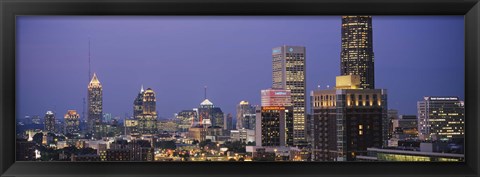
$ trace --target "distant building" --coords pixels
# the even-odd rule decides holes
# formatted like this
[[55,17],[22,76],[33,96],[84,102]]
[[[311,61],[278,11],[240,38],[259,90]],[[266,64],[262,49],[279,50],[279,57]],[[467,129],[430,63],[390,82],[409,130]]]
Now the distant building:
[[365,155],[367,148],[374,147],[381,148],[384,143],[384,139],[383,134],[384,130],[382,126],[384,121],[387,117],[387,94],[385,89],[355,89],[360,86],[352,86],[350,90],[345,87],[337,87],[344,89],[328,90],[316,90],[311,92],[311,101],[313,117],[313,127],[312,131],[313,135],[313,160],[318,161],[353,161],[357,155]]
[[175,116],[178,120],[178,130],[182,132],[188,132],[188,129],[194,125],[195,120],[197,117],[197,111],[193,110],[183,110],[176,114],[175,115]]
[[110,124],[112,121],[112,114],[110,113],[103,113],[103,123]]
[[224,130],[229,131],[234,129],[233,126],[234,128],[233,122],[233,118],[231,114],[229,112],[226,116],[225,114],[224,125]]
[[199,105],[201,106],[197,109],[198,111],[199,122],[203,122],[203,120],[208,119],[210,120],[212,126],[224,127],[224,123],[223,121],[224,119],[224,114],[221,109],[221,108],[213,106],[215,105],[207,99],[206,99]]
[[65,133],[68,134],[68,133],[72,134],[76,133],[80,133],[80,126],[79,128],[80,122],[80,115],[75,111],[77,110],[68,110],[64,117],[65,129]]
[[236,112],[236,119],[237,117],[236,129],[244,129],[242,128],[254,130],[255,128],[255,107],[251,105],[250,105],[248,101],[242,101],[237,105]]
[[393,137],[404,140],[407,139],[413,139],[418,137],[418,131],[417,116],[415,115],[401,115],[400,114],[399,119],[395,119],[392,121],[393,133]]
[[134,119],[125,119],[124,122],[124,134],[127,135],[139,135],[138,126],[138,120]]
[[101,132],[102,125],[103,105],[103,95],[102,86],[95,73],[94,73],[92,78],[88,86],[88,113],[87,122],[88,124],[87,128],[88,128],[87,132],[95,134],[94,135],[94,137],[98,138],[102,137]]
[[158,121],[157,125],[159,132],[167,131],[168,132],[173,132],[177,131],[178,127],[178,124],[173,120],[161,120],[159,121]]
[[[294,134],[293,109],[292,104],[290,101],[290,90],[271,89],[261,90],[262,101],[262,105],[256,109],[256,119],[255,140],[257,146],[294,146]],[[263,101],[268,100],[270,101]]]
[[143,112],[143,103],[144,93],[143,84],[140,90],[140,91],[134,101],[133,106],[133,117],[136,118],[140,116]]
[[155,92],[150,88],[149,88],[143,92],[143,101],[142,105],[143,107],[143,111],[139,116],[138,114],[136,118],[138,121],[138,129],[139,133],[144,134],[153,134],[157,133],[157,120],[156,101]]
[[251,143],[255,142],[255,130],[243,129],[239,129],[237,130],[230,130],[230,139],[233,141],[239,141],[244,143],[253,142]]
[[47,111],[45,115],[44,120],[45,122],[44,123],[45,131],[50,132],[55,132],[55,116],[53,112],[51,111]]
[[417,105],[418,115],[418,124],[419,138],[422,140],[451,140],[455,138],[464,138],[465,118],[465,111],[464,102],[457,97],[453,96],[430,96],[428,97],[424,97],[423,101],[418,101]]
[[294,145],[307,145],[305,132],[306,120],[306,48],[303,46],[290,46],[284,45],[272,49],[272,82],[273,80],[272,88],[277,89],[291,90],[291,100],[293,108],[293,116],[294,130],[293,134],[294,138]]
[[41,123],[41,117],[38,115],[33,115],[31,119],[32,123],[38,125],[42,124]]

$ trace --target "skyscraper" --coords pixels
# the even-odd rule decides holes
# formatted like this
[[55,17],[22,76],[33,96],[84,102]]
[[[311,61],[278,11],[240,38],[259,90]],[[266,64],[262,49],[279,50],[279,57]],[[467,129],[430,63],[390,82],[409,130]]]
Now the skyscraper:
[[[325,90],[316,90],[311,92],[311,101],[313,121],[312,132],[312,137],[313,159],[316,161],[354,161],[357,155],[366,155],[367,149],[372,147],[381,148],[386,142],[384,135],[383,122],[387,117],[387,94],[385,89],[358,89],[359,85],[353,85],[348,88],[343,84],[346,82],[338,82],[337,89]],[[348,82],[351,83],[359,83],[355,82]]]
[[459,100],[459,98],[454,96],[444,96],[440,97],[436,96],[430,96],[428,97],[424,97],[424,100],[418,101],[417,105],[418,111],[418,124],[419,138],[422,140],[451,140],[455,138],[464,138],[465,116],[465,111],[464,102]]
[[101,132],[102,125],[103,107],[103,103],[102,86],[98,79],[96,75],[96,73],[95,72],[88,86],[88,116],[87,120],[88,126],[87,128],[89,133],[92,133],[96,135],[96,137],[100,137],[99,133]]
[[270,89],[266,90],[262,90],[261,93],[262,100],[275,100],[274,102],[264,102],[262,101],[262,105],[256,109],[256,119],[255,140],[257,146],[294,146],[294,124],[293,120],[294,116],[293,107],[290,101],[291,99],[290,90]]
[[256,118],[255,111],[255,107],[251,106],[248,101],[242,101],[237,105],[236,114],[237,121],[236,125],[236,129],[243,129],[241,128],[249,129],[253,130],[255,126],[255,116]]
[[341,64],[340,68],[341,70],[341,75],[356,75],[360,76],[360,87],[362,88],[375,89],[374,70],[374,58],[373,45],[372,22],[372,16],[342,16],[341,37]]
[[139,116],[139,115],[143,113],[143,97],[144,93],[143,84],[142,86],[139,93],[138,94],[134,101],[133,108],[133,117],[135,118]]
[[80,123],[80,115],[78,114],[76,110],[68,110],[64,117],[65,129],[65,134],[69,133],[73,134],[74,133],[79,133],[80,129],[79,127]]
[[306,51],[304,46],[289,46],[285,45],[279,47],[273,48],[272,53],[273,62],[272,63],[272,70],[273,68],[272,77],[273,82],[272,89],[282,89],[291,90],[291,99],[293,107],[294,127],[293,126],[294,144],[297,145],[306,145],[306,137],[305,132],[306,120],[306,111],[305,113],[306,105],[306,68],[305,64],[306,58]]
[[138,131],[143,134],[153,134],[157,133],[157,118],[156,105],[156,101],[155,92],[150,88],[149,88],[143,92],[143,100],[142,104],[143,108],[143,112],[135,118],[139,119],[138,120]]
[[51,111],[47,111],[45,115],[44,121],[45,121],[44,125],[45,127],[45,131],[50,132],[54,132],[55,130],[55,116],[53,112]]

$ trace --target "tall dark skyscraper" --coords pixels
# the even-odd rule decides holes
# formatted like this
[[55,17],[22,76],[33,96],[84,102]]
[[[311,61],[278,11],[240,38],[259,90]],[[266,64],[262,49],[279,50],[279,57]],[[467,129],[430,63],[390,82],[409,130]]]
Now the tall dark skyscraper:
[[45,127],[45,131],[52,132],[56,131],[55,130],[55,116],[53,112],[51,111],[47,111],[45,115],[44,121],[45,121],[44,125]]
[[356,75],[360,76],[360,87],[362,88],[375,89],[374,70],[374,58],[373,45],[372,22],[372,16],[342,16],[341,37],[341,65],[340,67],[341,71],[340,75]]
[[291,100],[293,108],[293,121],[294,125],[293,129],[294,143],[296,145],[307,145],[305,132],[306,120],[305,122],[306,114],[306,64],[305,66],[306,58],[306,48],[302,46],[290,46],[284,45],[272,49],[272,80],[273,82],[272,89],[284,89],[291,90]]
[[134,101],[133,108],[133,117],[135,118],[137,117],[143,113],[143,96],[144,92],[143,85],[142,86],[139,93],[138,94]]
[[100,132],[101,132],[102,123],[103,109],[103,97],[102,86],[95,73],[94,74],[88,86],[88,116],[87,120],[88,126],[88,132],[94,133],[98,137]]
[[156,103],[156,99],[155,92],[150,88],[149,88],[143,92],[143,110],[142,114],[141,114],[136,117],[138,120],[138,131],[143,134],[155,134],[157,131],[157,120]]

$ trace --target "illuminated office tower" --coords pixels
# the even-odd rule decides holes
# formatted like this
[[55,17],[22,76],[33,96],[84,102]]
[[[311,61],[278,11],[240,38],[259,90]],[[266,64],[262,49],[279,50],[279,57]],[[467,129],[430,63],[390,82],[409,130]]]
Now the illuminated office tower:
[[157,131],[157,118],[156,105],[156,101],[155,92],[150,88],[149,88],[143,92],[143,112],[135,118],[139,119],[138,120],[138,131],[143,134],[155,134]]
[[50,132],[54,132],[55,130],[55,116],[53,112],[51,111],[47,111],[44,118],[44,123],[45,131]]
[[102,125],[103,107],[103,103],[102,86],[97,77],[95,73],[94,74],[88,86],[88,116],[87,120],[88,126],[87,126],[89,134],[90,133],[96,134],[95,135],[95,137],[99,138],[100,136]]
[[[261,90],[262,106],[257,107],[256,112],[256,117],[255,140],[257,146],[294,146],[294,136],[293,107],[290,101],[291,99],[290,90],[270,89],[266,90]],[[263,100],[270,100],[264,102]]]
[[255,107],[251,106],[248,101],[242,101],[237,105],[236,114],[237,121],[236,125],[236,129],[241,129],[243,128],[253,130],[255,129],[255,116],[256,118],[255,111]]
[[465,111],[464,102],[459,100],[459,98],[454,96],[442,97],[434,97],[430,96],[428,97],[424,97],[424,100],[418,101],[417,105],[418,115],[418,124],[419,138],[422,140],[450,140],[458,138],[464,138],[465,116]]
[[184,110],[174,115],[178,119],[179,123],[178,125],[179,131],[184,132],[188,132],[188,129],[194,125],[196,117],[197,117],[197,111],[193,110]]
[[68,110],[64,117],[65,129],[65,134],[69,133],[73,134],[74,133],[79,133],[80,129],[79,127],[80,123],[80,116],[77,112],[76,110]]
[[372,16],[342,16],[341,37],[341,71],[340,75],[356,75],[360,76],[360,87],[366,89],[375,89],[374,70],[374,58],[373,45],[372,22]]
[[224,125],[224,114],[221,109],[222,108],[216,107],[215,107],[213,103],[207,99],[206,99],[199,105],[201,106],[197,109],[198,113],[199,123],[202,124],[203,124],[204,120],[208,119],[211,123],[211,126],[216,127],[223,127]]
[[302,46],[290,46],[284,45],[272,49],[272,59],[273,57],[272,68],[273,69],[272,78],[273,82],[272,89],[282,89],[291,90],[294,121],[294,145],[306,145],[306,136],[305,132],[306,122],[306,69],[305,63],[306,59],[306,49]]
[[359,84],[356,81],[346,82],[342,79],[348,79],[349,77],[341,76],[337,78],[337,85],[336,89],[324,90],[316,90],[311,92],[312,125],[312,138],[313,160],[318,161],[354,161],[358,155],[367,155],[367,149],[372,147],[381,148],[386,142],[383,136],[385,130],[383,128],[383,122],[387,117],[387,94],[385,89],[358,89],[360,85],[351,85],[349,89],[345,83]]
[[143,84],[142,86],[139,93],[138,94],[134,101],[133,115],[134,117],[135,118],[142,114],[143,112],[143,97],[144,93]]

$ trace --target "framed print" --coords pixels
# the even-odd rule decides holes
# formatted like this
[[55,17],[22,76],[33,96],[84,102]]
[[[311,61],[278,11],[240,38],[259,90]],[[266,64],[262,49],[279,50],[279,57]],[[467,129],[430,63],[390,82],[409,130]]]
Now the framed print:
[[478,1],[338,1],[188,1],[71,1],[2,1],[1,84],[1,176],[50,176],[54,175],[143,176],[364,176],[422,176],[429,175],[452,176],[478,176],[478,80],[479,8]]

